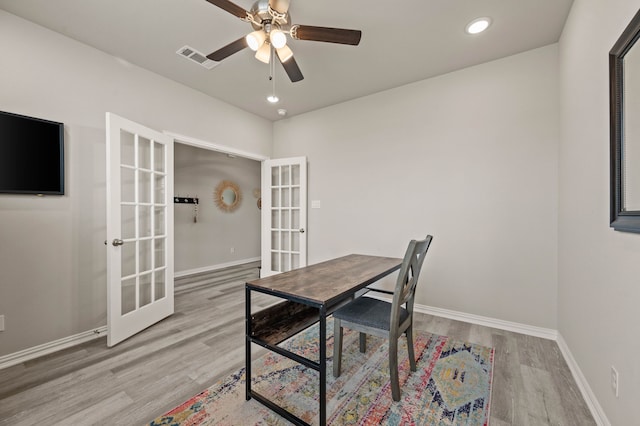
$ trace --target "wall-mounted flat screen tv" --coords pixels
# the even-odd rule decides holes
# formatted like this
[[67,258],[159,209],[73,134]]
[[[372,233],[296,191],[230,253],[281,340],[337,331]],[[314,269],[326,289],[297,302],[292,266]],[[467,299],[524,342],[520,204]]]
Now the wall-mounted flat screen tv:
[[57,122],[0,111],[0,193],[64,195],[64,124]]

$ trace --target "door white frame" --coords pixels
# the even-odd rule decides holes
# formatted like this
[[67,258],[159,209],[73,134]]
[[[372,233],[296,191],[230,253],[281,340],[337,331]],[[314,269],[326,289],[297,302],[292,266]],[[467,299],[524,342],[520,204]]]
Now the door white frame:
[[209,150],[237,156],[258,161],[270,160],[270,157],[259,154],[241,150],[223,145],[175,133],[168,131],[163,131],[163,133],[173,138],[175,143],[185,144]]

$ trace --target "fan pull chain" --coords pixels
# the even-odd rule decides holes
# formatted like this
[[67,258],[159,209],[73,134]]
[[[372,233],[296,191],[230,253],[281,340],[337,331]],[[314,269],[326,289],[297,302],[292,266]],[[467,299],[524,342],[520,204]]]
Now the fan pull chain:
[[274,45],[270,45],[270,50],[271,50],[269,66],[270,66],[269,70],[270,72],[269,79],[272,83],[272,93],[271,98],[273,103],[278,101],[277,95],[276,97],[275,80],[275,50],[273,46]]
[[273,46],[274,45],[270,45],[271,52],[270,59],[270,79],[272,82],[273,95],[275,96],[275,57],[274,59],[275,52]]

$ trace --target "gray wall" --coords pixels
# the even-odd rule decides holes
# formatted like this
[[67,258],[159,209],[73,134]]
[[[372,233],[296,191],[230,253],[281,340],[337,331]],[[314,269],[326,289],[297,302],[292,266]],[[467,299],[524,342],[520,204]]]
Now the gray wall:
[[[640,235],[613,231],[609,226],[609,120],[608,53],[640,6],[639,0],[611,0],[605,1],[575,0],[560,41],[561,121],[559,208],[559,257],[558,328],[612,424],[617,425],[637,424],[637,406],[640,399],[640,380],[638,327],[640,323]],[[610,369],[613,364],[619,372],[619,398],[615,397],[610,385]]]
[[0,110],[7,111],[64,122],[66,142],[66,195],[61,197],[38,197],[0,194],[0,314],[5,315],[6,331],[0,333],[0,356],[90,330],[106,324],[106,254],[103,242],[106,238],[105,167],[105,112],[110,111],[158,130],[166,130],[269,157],[272,145],[270,122],[199,93],[7,13],[0,10],[0,50],[2,54],[2,77],[0,81]]
[[[182,144],[175,144],[175,174],[174,193],[178,196],[198,196],[199,200],[197,224],[193,222],[194,205],[175,204],[174,219],[175,250],[174,254],[176,274],[223,265],[260,257],[260,214],[253,191],[260,188],[261,178],[261,162],[238,157],[231,158],[225,154]],[[225,212],[218,208],[214,201],[214,189],[223,180],[233,181],[239,187],[242,197],[239,207],[234,212]]]
[[309,200],[321,200],[321,209],[309,209],[308,238],[310,263],[353,252],[401,256],[409,240],[431,234],[434,238],[417,293],[416,303],[542,327],[557,328],[557,159],[559,123],[557,44],[538,49],[277,122],[274,127],[275,156],[309,156]]

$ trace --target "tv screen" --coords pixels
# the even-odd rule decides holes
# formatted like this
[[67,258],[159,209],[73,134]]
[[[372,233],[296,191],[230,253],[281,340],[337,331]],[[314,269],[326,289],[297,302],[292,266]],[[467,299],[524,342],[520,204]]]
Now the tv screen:
[[0,111],[0,193],[45,194],[64,195],[64,125],[61,123]]

